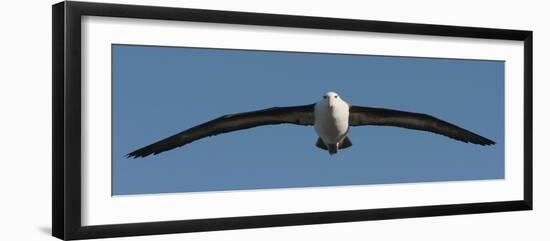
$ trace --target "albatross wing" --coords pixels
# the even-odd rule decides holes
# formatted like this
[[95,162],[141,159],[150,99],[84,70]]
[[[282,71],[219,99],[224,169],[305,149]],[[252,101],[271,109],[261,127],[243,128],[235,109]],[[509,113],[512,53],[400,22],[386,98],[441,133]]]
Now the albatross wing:
[[387,126],[392,126],[431,132],[449,137],[460,141],[482,145],[490,145],[495,144],[495,142],[484,137],[462,128],[450,123],[426,114],[417,113],[378,108],[355,106],[351,106],[350,111],[349,122],[350,126],[372,125]]
[[204,123],[159,141],[127,154],[127,157],[145,157],[152,154],[155,155],[168,150],[188,144],[199,139],[224,133],[266,125],[283,124],[310,125],[314,125],[314,104],[309,105],[285,107],[275,107],[256,111],[234,114],[225,115],[213,120]]

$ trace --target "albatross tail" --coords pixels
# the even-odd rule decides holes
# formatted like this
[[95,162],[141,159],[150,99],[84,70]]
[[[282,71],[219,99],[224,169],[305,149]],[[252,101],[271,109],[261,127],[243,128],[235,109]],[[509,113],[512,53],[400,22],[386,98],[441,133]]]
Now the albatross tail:
[[353,145],[352,144],[351,140],[347,137],[345,137],[338,145],[334,144],[330,144],[326,145],[322,140],[321,138],[318,138],[316,143],[315,145],[319,148],[328,151],[330,155],[336,154],[337,153],[339,149],[344,149],[349,147]]

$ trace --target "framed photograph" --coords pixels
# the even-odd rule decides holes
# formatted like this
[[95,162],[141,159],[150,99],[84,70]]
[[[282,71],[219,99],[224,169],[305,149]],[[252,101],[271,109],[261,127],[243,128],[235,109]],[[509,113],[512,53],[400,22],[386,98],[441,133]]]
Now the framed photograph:
[[344,222],[524,210],[532,210],[532,32],[528,31],[238,12],[64,1],[53,6],[53,236],[63,239],[79,239]]

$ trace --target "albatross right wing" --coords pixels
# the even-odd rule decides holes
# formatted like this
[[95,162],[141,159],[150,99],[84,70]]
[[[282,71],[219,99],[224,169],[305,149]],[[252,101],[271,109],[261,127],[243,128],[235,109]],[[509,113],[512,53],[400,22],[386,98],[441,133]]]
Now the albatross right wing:
[[226,115],[191,128],[167,138],[139,149],[127,154],[127,157],[145,157],[152,154],[155,155],[168,150],[188,144],[199,139],[224,133],[266,125],[283,124],[310,125],[314,124],[314,104],[309,105],[285,107],[275,107],[256,111],[234,114]]
[[351,106],[350,111],[349,122],[350,126],[375,125],[384,126],[393,126],[430,132],[446,136],[453,139],[468,143],[472,143],[480,145],[493,145],[495,142],[484,137],[462,128],[450,123],[426,114],[401,111],[381,108],[366,107],[358,106]]

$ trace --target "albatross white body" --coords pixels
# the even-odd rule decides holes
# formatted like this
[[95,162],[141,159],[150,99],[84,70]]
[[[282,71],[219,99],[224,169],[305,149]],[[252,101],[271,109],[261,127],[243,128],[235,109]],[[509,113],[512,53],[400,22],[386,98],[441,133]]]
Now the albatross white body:
[[334,92],[327,92],[320,101],[316,103],[314,111],[314,126],[317,133],[325,145],[332,153],[331,149],[334,148],[336,152],[346,136],[349,129],[349,105]]

